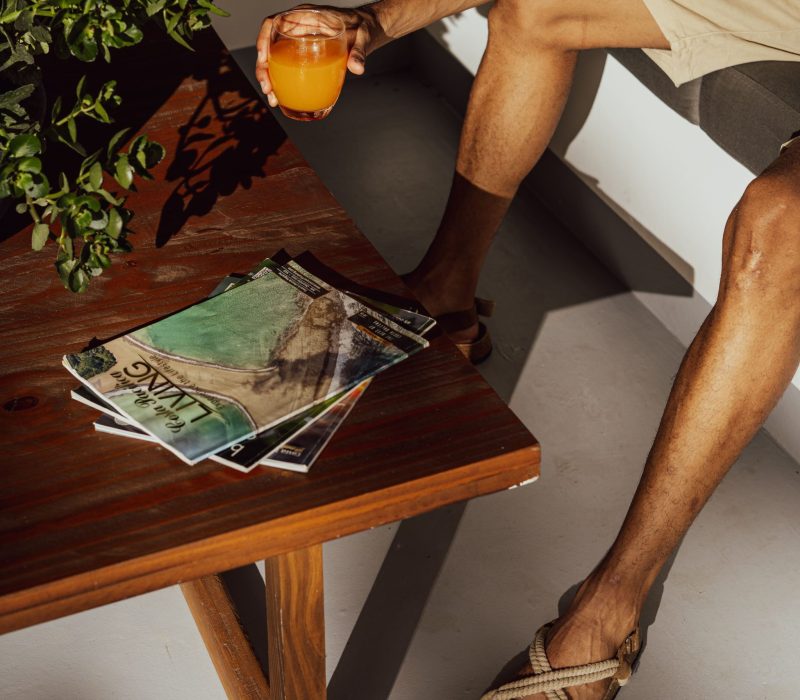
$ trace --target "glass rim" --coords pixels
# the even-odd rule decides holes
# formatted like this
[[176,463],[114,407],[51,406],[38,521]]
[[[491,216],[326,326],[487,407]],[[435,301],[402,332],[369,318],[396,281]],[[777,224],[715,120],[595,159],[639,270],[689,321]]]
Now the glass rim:
[[337,33],[329,35],[315,35],[293,36],[282,32],[277,26],[276,21],[280,18],[293,14],[306,13],[321,15],[325,14],[324,10],[316,9],[292,9],[276,14],[273,19],[273,27],[276,33],[282,37],[287,39],[298,40],[306,39],[310,36],[322,39],[335,39],[339,37],[345,32],[347,28],[342,19],[337,17],[332,17],[341,25],[341,29]]

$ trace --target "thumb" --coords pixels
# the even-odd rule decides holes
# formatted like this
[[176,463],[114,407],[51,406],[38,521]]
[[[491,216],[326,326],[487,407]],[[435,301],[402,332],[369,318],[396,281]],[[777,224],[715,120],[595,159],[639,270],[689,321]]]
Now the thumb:
[[366,58],[368,37],[366,29],[362,26],[357,30],[354,42],[351,48],[347,64],[348,69],[354,74],[361,75],[365,72],[365,64]]

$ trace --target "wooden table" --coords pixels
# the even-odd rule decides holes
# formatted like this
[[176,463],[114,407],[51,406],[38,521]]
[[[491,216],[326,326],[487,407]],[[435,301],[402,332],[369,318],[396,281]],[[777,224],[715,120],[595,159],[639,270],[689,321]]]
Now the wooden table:
[[[0,632],[18,629],[180,582],[226,689],[230,696],[314,700],[325,696],[321,542],[516,485],[538,476],[539,448],[534,438],[444,336],[436,337],[430,348],[378,377],[308,476],[264,468],[245,475],[207,460],[190,468],[157,446],[93,432],[94,411],[69,398],[75,382],[60,365],[62,354],[82,349],[93,337],[105,339],[203,298],[226,273],[243,270],[283,246],[295,254],[308,249],[333,268],[364,285],[397,293],[405,292],[398,278],[359,232],[281,130],[214,35],[207,32],[193,55],[159,39],[114,61],[127,123],[141,125],[168,149],[168,158],[128,202],[135,211],[134,253],[123,256],[80,297],[65,291],[53,271],[54,243],[42,253],[31,252],[29,233],[5,230],[0,243],[0,362]],[[267,561],[269,686],[255,661],[216,573],[261,559]]]

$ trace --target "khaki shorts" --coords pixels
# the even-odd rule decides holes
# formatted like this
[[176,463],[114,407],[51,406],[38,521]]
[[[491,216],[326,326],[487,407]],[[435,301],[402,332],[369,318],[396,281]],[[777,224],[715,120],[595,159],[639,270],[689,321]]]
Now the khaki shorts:
[[671,50],[645,49],[646,53],[663,69],[677,86],[711,72],[734,65],[765,60],[800,61],[800,0],[643,0],[670,44]]

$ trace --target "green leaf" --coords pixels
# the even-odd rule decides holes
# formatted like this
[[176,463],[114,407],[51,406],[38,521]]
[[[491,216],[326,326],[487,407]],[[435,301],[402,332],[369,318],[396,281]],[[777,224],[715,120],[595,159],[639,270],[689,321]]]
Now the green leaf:
[[51,122],[56,122],[59,116],[60,117],[62,100],[61,96],[58,96],[55,100],[52,107],[51,112]]
[[85,7],[84,14],[80,15],[78,20],[73,23],[65,37],[70,53],[80,60],[88,62],[94,61],[98,53],[98,44],[94,37],[94,29],[90,24],[93,18],[91,13]]
[[26,9],[21,12],[14,22],[14,28],[18,30],[21,33],[25,33],[31,30],[33,24],[34,12],[30,9]]
[[84,293],[88,287],[90,279],[86,272],[80,264],[75,264],[68,275],[68,288],[75,293]]
[[40,42],[48,43],[52,42],[52,37],[50,33],[47,28],[41,25],[36,25],[31,28],[31,34],[33,38]]
[[20,134],[12,139],[8,147],[9,154],[18,158],[28,156],[35,155],[41,152],[41,143],[38,137],[32,134]]
[[117,152],[120,143],[125,136],[130,130],[128,127],[117,132],[110,140],[107,147],[106,152],[109,159]]
[[122,231],[123,225],[123,220],[116,208],[111,208],[109,212],[109,218],[108,225],[106,230],[109,236],[114,239],[117,239]]
[[36,223],[33,228],[31,245],[33,250],[40,251],[44,246],[49,236],[49,226],[45,223]]
[[95,197],[88,195],[81,195],[76,201],[77,207],[86,207],[90,212],[95,213],[101,210],[101,204]]
[[11,51],[7,59],[0,67],[0,72],[4,71],[18,63],[23,63],[28,65],[32,65],[35,63],[35,59],[28,49],[23,45],[16,45]]
[[23,173],[30,177],[30,181],[25,184],[24,188],[27,196],[32,199],[36,199],[44,196],[49,193],[49,183],[46,177],[40,173]]
[[133,180],[133,168],[130,166],[127,155],[121,155],[118,159],[115,168],[115,178],[120,185],[125,189],[129,189]]
[[18,170],[23,172],[40,173],[42,165],[40,159],[36,157],[31,156],[21,159],[18,163]]
[[72,271],[78,263],[78,261],[71,257],[59,253],[55,263],[57,271],[65,287],[69,289],[69,279]]
[[154,0],[147,3],[146,8],[146,14],[151,17],[158,13],[163,9],[166,4],[166,0]]
[[0,109],[8,108],[17,105],[32,94],[35,89],[35,85],[31,84],[27,84],[12,90],[10,90],[0,94]]
[[106,201],[113,206],[118,206],[124,203],[124,199],[115,197],[111,193],[106,190],[102,188],[98,188],[95,193],[99,195]]
[[170,37],[180,45],[189,50],[193,52],[193,49],[176,31],[168,29],[168,33]]
[[84,209],[80,211],[71,218],[74,223],[74,235],[80,235],[84,234],[89,225],[92,220],[92,215],[90,211]]
[[68,256],[70,259],[74,258],[74,250],[72,238],[66,237],[63,242],[63,250],[64,254]]
[[97,189],[101,187],[103,180],[103,174],[102,167],[99,162],[95,162],[91,167],[89,171],[89,181],[93,189]]
[[100,102],[97,102],[94,107],[95,112],[102,122],[107,123],[111,123],[111,119],[106,110]]
[[109,219],[105,211],[101,211],[94,214],[89,224],[90,229],[99,231],[103,230],[107,227]]
[[77,129],[76,122],[74,118],[70,118],[67,122],[67,127],[70,138],[73,144],[77,141]]
[[139,43],[143,37],[143,33],[139,27],[135,25],[130,25],[127,29],[125,34],[129,41],[128,43],[131,44]]

